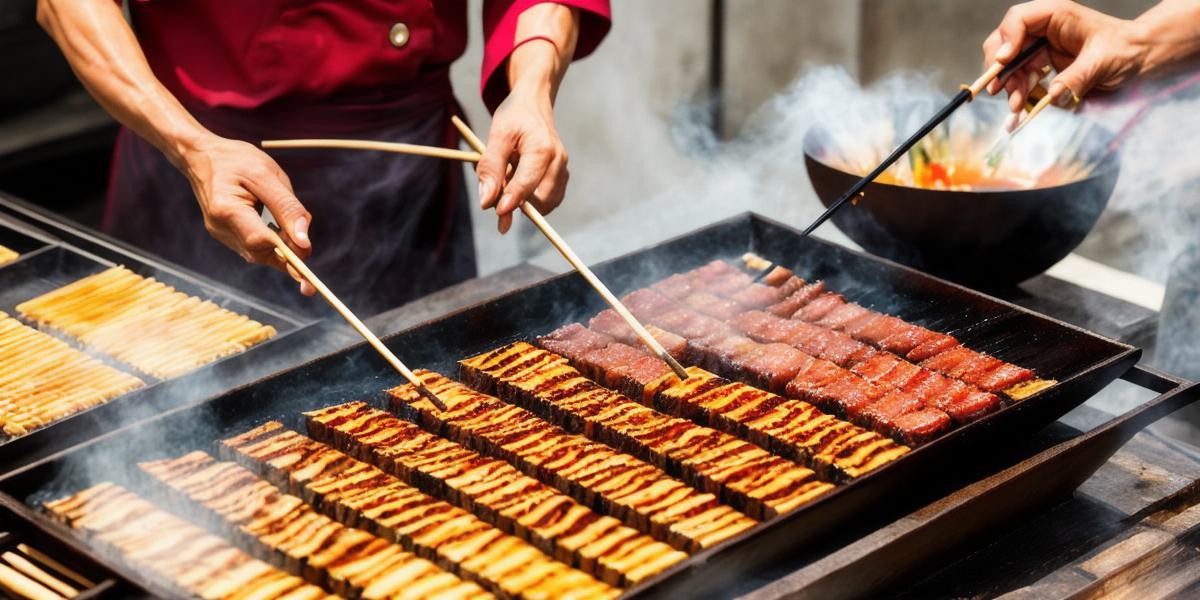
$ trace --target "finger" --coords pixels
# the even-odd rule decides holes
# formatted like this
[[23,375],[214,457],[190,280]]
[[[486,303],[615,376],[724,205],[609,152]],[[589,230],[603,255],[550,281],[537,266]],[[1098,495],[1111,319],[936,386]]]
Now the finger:
[[511,137],[497,130],[492,130],[489,134],[489,138],[486,150],[478,164],[476,170],[479,183],[479,192],[481,208],[487,210],[496,206],[507,171],[509,162],[514,150],[514,145]]
[[1000,62],[1006,64],[1016,57],[1020,50],[1025,47],[1029,37],[1039,35],[1044,32],[1058,5],[1054,0],[1035,0],[1013,6],[1009,8],[997,29],[1000,35],[1001,43],[995,55],[995,59]]
[[281,173],[271,172],[268,174],[247,180],[246,187],[261,202],[270,210],[286,236],[303,259],[311,253],[311,242],[308,236],[308,232],[312,216],[295,196],[289,184],[281,177]]
[[554,151],[548,143],[544,145],[529,143],[530,150],[519,151],[519,161],[511,179],[505,187],[504,193],[496,207],[498,214],[505,214],[510,213],[533,195],[535,189],[540,185],[548,170],[553,157]]
[[[1002,44],[999,29],[992,31],[987,37],[983,43],[982,48],[984,59],[984,63],[983,67],[985,70],[991,67],[996,61],[996,54]],[[986,88],[987,92],[991,95],[995,95],[1002,89],[1003,83],[996,78],[989,82]]]
[[500,234],[505,234],[510,230],[513,220],[513,214],[511,212],[499,215],[497,229]]
[[1103,76],[1103,57],[1098,52],[1085,48],[1077,58],[1051,81],[1049,91],[1054,103],[1060,106],[1068,105],[1073,99],[1082,97],[1092,90],[1101,80]]
[[545,176],[534,192],[532,200],[541,213],[548,214],[560,205],[564,197],[569,176],[565,157],[552,161]]

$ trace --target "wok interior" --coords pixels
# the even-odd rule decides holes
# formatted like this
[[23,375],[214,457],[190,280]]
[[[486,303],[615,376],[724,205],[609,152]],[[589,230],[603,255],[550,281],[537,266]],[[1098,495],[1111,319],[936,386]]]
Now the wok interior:
[[[963,106],[884,173],[879,182],[911,187],[926,187],[915,183],[914,165],[929,157],[953,169],[970,172],[964,179],[969,181],[974,174],[991,173],[965,191],[1034,189],[1061,186],[1085,179],[1113,163],[1109,147],[1113,137],[1110,132],[1085,119],[1063,111],[1047,110],[1005,145],[993,169],[989,169],[988,155],[998,141],[1007,137],[1002,125],[1009,116],[1007,104],[991,98],[980,98]],[[907,136],[921,127],[944,103],[944,97],[902,101],[890,99],[856,105],[851,114],[825,120],[810,130],[805,140],[805,153],[833,169],[860,176],[870,172]]]

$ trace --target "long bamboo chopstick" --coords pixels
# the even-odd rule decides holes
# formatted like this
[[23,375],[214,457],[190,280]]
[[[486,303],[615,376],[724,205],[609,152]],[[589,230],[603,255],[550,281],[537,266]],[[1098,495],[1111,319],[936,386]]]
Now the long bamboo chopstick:
[[376,335],[368,329],[366,325],[311,271],[299,256],[295,254],[277,233],[278,226],[272,222],[268,227],[271,232],[276,254],[312,285],[331,307],[345,320],[397,371],[440,410],[447,410],[446,405],[421,382],[413,372],[388,349]]
[[[635,333],[644,344],[661,359],[666,362],[679,378],[688,379],[688,373],[661,345],[629,311],[623,304],[575,253],[543,216],[530,202],[523,202],[520,206],[521,210],[577,272],[590,284]],[[485,146],[481,139],[457,116],[452,116],[452,121],[470,146],[481,155],[486,151]]]
[[446,148],[410,144],[363,140],[333,139],[291,139],[287,140],[269,140],[260,142],[262,147],[268,149],[313,148],[333,148],[371,150],[417,155],[446,159],[473,162],[477,162],[482,158],[478,153]]

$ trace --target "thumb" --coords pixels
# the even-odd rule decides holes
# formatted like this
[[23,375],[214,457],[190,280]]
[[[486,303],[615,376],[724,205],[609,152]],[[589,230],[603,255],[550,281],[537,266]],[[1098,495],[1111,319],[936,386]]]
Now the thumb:
[[251,191],[271,212],[294,247],[306,251],[311,249],[311,244],[308,233],[312,218],[310,214],[295,196],[287,185],[281,181],[277,180],[270,183],[257,183]]
[[477,172],[481,205],[484,210],[494,207],[498,201],[501,191],[505,184],[508,166],[512,151],[511,141],[497,136],[490,136],[486,150],[477,166]]

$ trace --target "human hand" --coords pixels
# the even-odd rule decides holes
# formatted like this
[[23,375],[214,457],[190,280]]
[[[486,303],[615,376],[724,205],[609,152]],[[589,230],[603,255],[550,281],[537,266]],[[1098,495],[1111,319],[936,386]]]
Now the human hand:
[[261,219],[258,207],[260,202],[269,209],[281,228],[280,237],[302,259],[311,255],[312,247],[307,234],[312,217],[295,196],[287,176],[273,159],[250,143],[209,135],[182,154],[182,170],[190,181],[203,215],[205,227],[210,235],[237,253],[248,262],[271,266],[287,273],[299,282],[302,294],[310,296],[317,290],[288,266],[275,252],[275,235]]
[[1095,89],[1109,91],[1115,89],[1141,70],[1149,49],[1140,28],[1132,21],[1115,18],[1069,0],[1034,0],[1011,7],[996,30],[991,33],[982,45],[986,65],[999,61],[1006,64],[1037,36],[1048,41],[1048,51],[1038,53],[1004,82],[993,80],[986,89],[994,96],[1003,89],[1008,92],[1010,109],[1015,113],[1020,112],[1030,92],[1041,78],[1043,68],[1051,64],[1058,73],[1049,84],[1048,92],[1053,102],[1063,106]]
[[499,218],[498,229],[503,234],[510,229],[514,212],[522,202],[530,201],[543,215],[552,212],[562,201],[569,176],[567,153],[554,126],[551,97],[550,93],[536,85],[516,86],[494,113],[485,152],[477,167],[481,207],[486,210],[494,207]]

